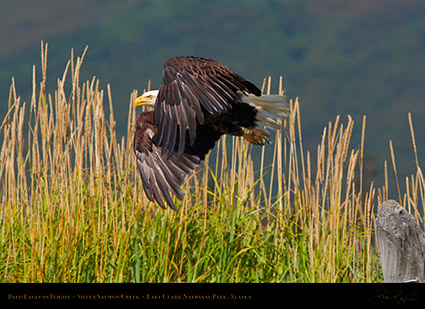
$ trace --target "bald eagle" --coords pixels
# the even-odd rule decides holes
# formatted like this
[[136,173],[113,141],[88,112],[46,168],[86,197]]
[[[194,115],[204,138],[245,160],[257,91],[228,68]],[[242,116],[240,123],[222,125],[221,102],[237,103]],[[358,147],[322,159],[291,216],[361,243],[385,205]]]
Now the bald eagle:
[[146,92],[134,101],[135,106],[145,105],[154,107],[153,111],[141,112],[136,119],[134,139],[134,150],[137,160],[137,167],[141,177],[144,190],[149,200],[157,202],[162,208],[166,208],[165,201],[171,209],[176,210],[170,191],[181,201],[183,197],[181,189],[187,175],[191,174],[201,163],[207,153],[213,148],[220,137],[225,134],[244,137],[248,142],[257,145],[263,145],[268,142],[269,133],[265,128],[280,129],[278,119],[288,116],[289,106],[284,95],[265,95],[252,83],[224,65],[214,60],[196,57],[177,57],[166,60],[163,69],[162,82],[159,89]]

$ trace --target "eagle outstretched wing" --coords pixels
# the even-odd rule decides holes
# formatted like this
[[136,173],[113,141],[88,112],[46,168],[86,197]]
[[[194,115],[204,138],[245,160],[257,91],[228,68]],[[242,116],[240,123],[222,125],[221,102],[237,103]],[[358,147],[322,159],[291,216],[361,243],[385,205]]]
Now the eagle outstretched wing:
[[183,184],[187,175],[191,174],[201,163],[199,156],[185,153],[178,158],[176,152],[169,158],[161,152],[163,150],[152,142],[152,138],[156,133],[157,129],[153,122],[153,112],[144,112],[139,115],[136,121],[136,128],[134,136],[134,151],[137,161],[137,167],[141,177],[144,190],[149,200],[155,201],[163,208],[165,208],[164,200],[173,210],[177,210],[170,195],[170,191],[180,200],[184,197],[180,188]]
[[168,160],[172,158],[176,151],[178,158],[182,156],[186,144],[192,145],[196,137],[196,126],[204,123],[204,111],[217,116],[230,110],[232,106],[240,101],[239,96],[241,92],[247,92],[258,96],[262,93],[256,86],[224,65],[212,59],[193,57],[177,57],[169,59],[164,65],[162,81],[154,109],[154,121],[159,130],[153,140],[162,149],[162,153],[167,155]]

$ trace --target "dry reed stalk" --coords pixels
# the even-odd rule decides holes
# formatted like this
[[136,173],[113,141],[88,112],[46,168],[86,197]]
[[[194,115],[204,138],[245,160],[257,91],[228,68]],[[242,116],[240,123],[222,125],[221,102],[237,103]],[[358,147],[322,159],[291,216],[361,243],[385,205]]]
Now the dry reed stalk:
[[400,186],[399,185],[398,176],[397,172],[396,163],[393,146],[391,139],[389,142],[390,147],[391,161],[392,159],[393,169],[394,171],[397,188],[399,200],[400,204],[403,204],[401,196]]
[[408,121],[412,140],[412,144],[415,157],[416,169],[416,175],[411,175],[411,179],[409,183],[409,177],[406,177],[406,190],[405,199],[406,201],[403,205],[408,208],[409,213],[413,214],[418,223],[418,224],[422,224],[425,219],[421,217],[421,213],[419,209],[419,199],[418,195],[420,195],[420,200],[422,204],[422,209],[424,209],[424,203],[425,195],[424,197],[425,189],[425,183],[421,168],[420,168],[417,149],[416,142],[411,113],[409,111],[408,116]]

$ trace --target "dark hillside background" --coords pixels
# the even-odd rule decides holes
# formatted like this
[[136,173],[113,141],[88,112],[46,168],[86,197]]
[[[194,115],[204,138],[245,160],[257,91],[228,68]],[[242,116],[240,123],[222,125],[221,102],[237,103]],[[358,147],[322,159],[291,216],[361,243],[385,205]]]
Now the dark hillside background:
[[180,55],[193,55],[213,58],[222,62],[261,87],[264,77],[271,75],[277,90],[279,76],[283,74],[285,87],[290,98],[300,97],[305,148],[314,154],[321,137],[323,128],[339,114],[345,123],[348,113],[354,118],[357,127],[351,143],[353,147],[360,143],[361,120],[364,114],[367,118],[366,140],[369,175],[381,183],[384,160],[388,160],[390,168],[389,140],[393,140],[401,184],[405,176],[415,170],[414,156],[407,119],[408,112],[412,112],[420,161],[424,162],[425,142],[425,2],[405,0],[346,1],[332,0],[313,1],[305,0],[272,1],[254,0],[211,1],[131,0],[77,0],[69,1],[47,0],[2,0],[0,11],[0,119],[6,114],[10,81],[14,76],[18,93],[26,102],[30,98],[33,63],[40,68],[40,40],[49,44],[48,68],[49,85],[54,89],[57,77],[61,76],[73,47],[77,56],[89,45],[82,72],[81,80],[91,79],[94,75],[99,78],[103,89],[110,83],[119,133],[125,133],[130,92],[134,89],[144,91],[150,78],[154,89],[159,86],[163,61],[170,57]]

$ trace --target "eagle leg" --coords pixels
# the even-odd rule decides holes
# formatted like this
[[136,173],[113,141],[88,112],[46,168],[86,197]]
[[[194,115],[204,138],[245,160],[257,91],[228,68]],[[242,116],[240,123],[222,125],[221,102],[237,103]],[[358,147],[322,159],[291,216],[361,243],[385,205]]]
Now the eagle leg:
[[242,136],[249,142],[255,145],[264,145],[267,143],[269,143],[268,138],[268,132],[264,130],[253,129],[251,132],[252,133],[246,133],[244,132]]

